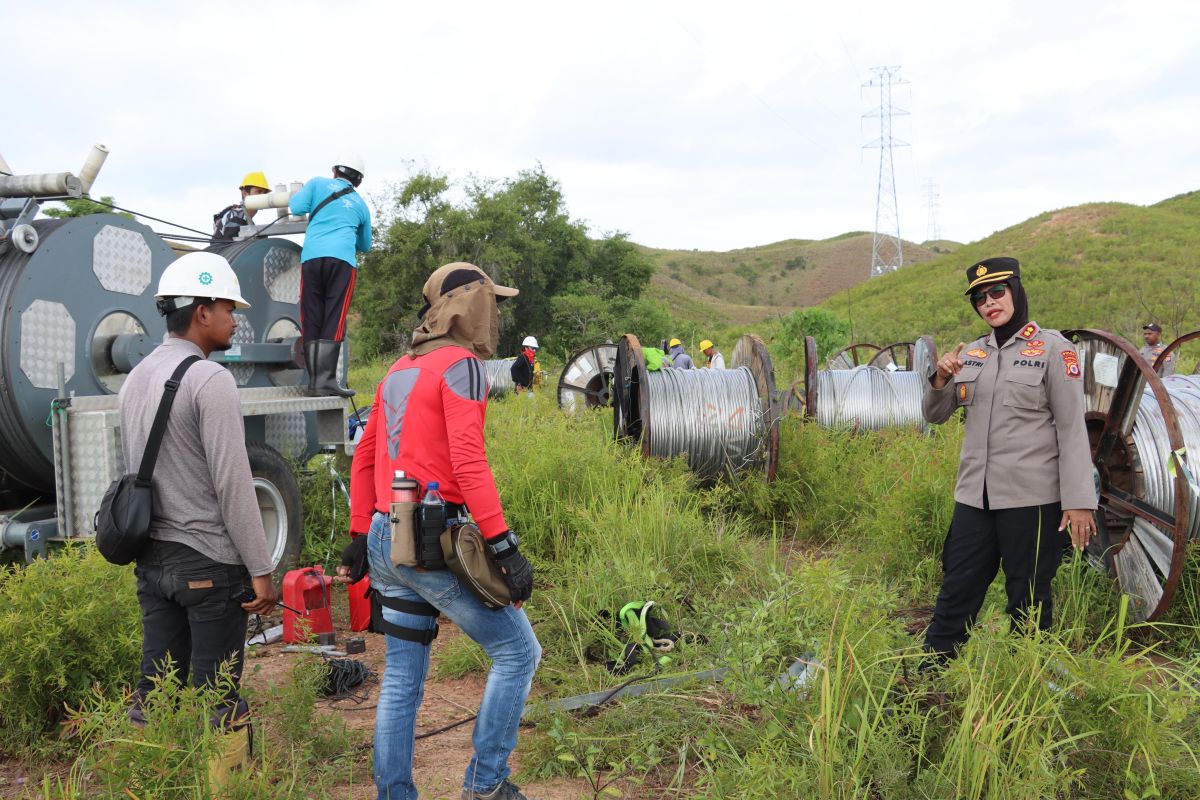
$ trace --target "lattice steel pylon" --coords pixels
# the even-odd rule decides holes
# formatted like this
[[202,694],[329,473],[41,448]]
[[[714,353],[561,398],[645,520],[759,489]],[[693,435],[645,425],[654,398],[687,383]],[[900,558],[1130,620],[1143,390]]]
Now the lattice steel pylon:
[[906,142],[901,141],[892,136],[892,120],[894,116],[907,115],[908,111],[894,107],[892,100],[892,87],[909,82],[898,77],[899,66],[872,67],[875,78],[863,84],[864,88],[879,88],[879,107],[864,114],[863,118],[880,118],[880,137],[865,145],[864,149],[880,149],[876,211],[872,251],[871,278],[903,267],[903,251],[900,233],[893,161],[893,148],[907,146]]
[[926,183],[927,211],[927,223],[926,242],[933,242],[941,240],[941,231],[938,216],[940,204],[940,195],[937,190],[937,184],[930,178]]

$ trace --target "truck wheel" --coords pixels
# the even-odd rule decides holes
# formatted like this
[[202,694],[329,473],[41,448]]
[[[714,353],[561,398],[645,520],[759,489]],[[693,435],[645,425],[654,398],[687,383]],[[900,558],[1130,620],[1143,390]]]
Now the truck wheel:
[[249,442],[247,448],[255,492],[267,539],[268,552],[272,562],[275,584],[279,585],[285,573],[297,564],[303,543],[303,510],[299,486],[288,462],[274,449],[266,444]]

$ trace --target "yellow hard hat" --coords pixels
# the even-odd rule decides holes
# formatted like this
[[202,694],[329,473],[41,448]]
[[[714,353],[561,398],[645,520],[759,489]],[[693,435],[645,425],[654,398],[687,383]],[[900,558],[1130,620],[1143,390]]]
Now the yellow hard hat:
[[674,347],[682,344],[679,338],[672,338],[669,342],[669,347]]
[[238,188],[246,188],[250,187],[259,188],[269,191],[271,190],[264,173],[261,171],[254,171],[246,174]]
[[700,351],[704,351],[714,346],[713,341],[705,339],[700,342],[699,347]]

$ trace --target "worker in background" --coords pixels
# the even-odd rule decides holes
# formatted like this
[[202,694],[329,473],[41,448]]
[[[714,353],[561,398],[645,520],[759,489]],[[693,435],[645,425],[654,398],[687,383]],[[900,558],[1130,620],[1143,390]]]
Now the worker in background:
[[535,337],[530,335],[525,337],[522,343],[522,350],[515,358],[510,368],[510,374],[516,390],[526,390],[531,392],[536,385],[540,385],[540,365],[537,360],[538,343]]
[[244,204],[246,196],[270,193],[270,188],[264,173],[258,170],[245,175],[240,186],[241,202],[230,205],[214,215],[213,240],[232,241],[238,234],[242,226],[249,225],[256,212],[252,211],[247,213]]
[[[1143,326],[1143,337],[1145,344],[1138,352],[1152,367],[1160,355],[1166,349],[1166,345],[1162,343],[1161,336],[1162,331],[1161,326],[1154,322],[1150,322]],[[1175,354],[1173,353],[1167,356],[1158,372],[1160,376],[1169,376],[1175,374]]]
[[[508,760],[517,743],[518,726],[542,650],[521,605],[532,593],[533,572],[505,518],[485,450],[484,427],[488,388],[483,360],[492,356],[497,345],[497,303],[517,294],[517,289],[495,285],[483,270],[468,263],[452,263],[435,270],[422,288],[425,301],[409,352],[395,362],[377,389],[374,408],[354,455],[351,473],[351,541],[338,570],[342,582],[357,578],[364,556],[369,563],[371,584],[383,607],[387,644],[386,667],[376,715],[374,774],[380,800],[418,797],[412,771],[416,715],[421,702],[438,615],[443,613],[484,649],[492,662],[472,738],[474,754],[465,773],[463,800],[526,800],[509,778]],[[474,519],[511,592],[514,604],[491,610],[448,569],[425,570],[393,564],[391,557],[390,484],[399,469],[424,489],[435,480],[445,501],[447,519]]]
[[944,423],[958,407],[965,410],[965,426],[952,521],[944,543],[944,576],[924,648],[941,659],[952,657],[963,643],[999,568],[1005,569],[1008,613],[1015,626],[1031,616],[1043,630],[1049,628],[1052,616],[1051,583],[1062,558],[1066,537],[1081,551],[1097,531],[1093,513],[1097,503],[1086,423],[1082,369],[1075,347],[1057,331],[1042,329],[1028,318],[1028,305],[1017,259],[999,256],[974,264],[967,271],[969,300],[976,313],[992,328],[991,332],[944,355],[930,372],[921,404],[926,421]]
[[707,360],[705,366],[706,368],[722,370],[726,368],[723,356],[711,340],[704,339],[699,345]]
[[313,177],[290,199],[289,208],[292,215],[309,215],[301,257],[301,324],[310,395],[354,396],[355,392],[339,384],[337,372],[347,313],[351,302],[357,269],[357,253],[369,250],[372,239],[370,212],[364,200],[356,191],[365,174],[362,160],[354,156],[335,163],[331,178]]
[[689,355],[685,351],[681,341],[677,338],[672,338],[669,343],[668,355],[671,360],[671,367],[678,369],[693,369],[695,366],[693,361]]
[[[138,601],[141,609],[143,656],[129,717],[138,727],[146,724],[143,702],[157,680],[169,670],[177,670],[181,680],[195,686],[219,687],[226,693],[213,724],[227,731],[222,752],[248,753],[248,707],[239,695],[248,613],[265,614],[273,609],[276,594],[272,581],[272,565],[246,448],[241,404],[234,376],[220,364],[205,359],[213,352],[229,350],[236,326],[234,308],[248,308],[233,270],[220,254],[192,251],[165,268],[156,291],[158,310],[165,316],[168,338],[130,371],[118,395],[124,463],[140,464],[166,383],[184,359],[197,357],[181,378],[153,473],[153,510],[148,543],[136,561]],[[218,670],[229,663],[233,684],[218,683]],[[239,603],[244,594],[255,598]]]

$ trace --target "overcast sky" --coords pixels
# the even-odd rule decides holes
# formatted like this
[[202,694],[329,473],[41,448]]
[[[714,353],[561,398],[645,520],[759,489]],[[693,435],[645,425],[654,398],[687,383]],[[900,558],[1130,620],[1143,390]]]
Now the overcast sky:
[[912,113],[895,119],[895,179],[903,238],[924,241],[930,228],[926,182],[933,181],[940,199],[937,221],[943,237],[970,242],[1047,210],[1092,201],[1150,203],[1200,187],[1200,4],[1193,2],[826,3],[698,2],[354,2],[0,2],[6,89],[0,112],[0,152],[16,172],[78,171],[92,142],[104,142],[113,153],[93,190],[136,210],[209,231],[213,213],[234,200],[243,173],[262,168],[273,183],[323,175],[340,152],[359,152],[368,169],[362,192],[379,195],[417,169],[503,178],[540,163],[563,187],[570,212],[596,232],[623,231],[647,246],[725,250],[791,238],[820,238],[874,227],[879,151],[862,148],[880,135],[878,120],[861,118],[879,104],[879,90],[863,89],[875,65],[901,66],[893,102]]

